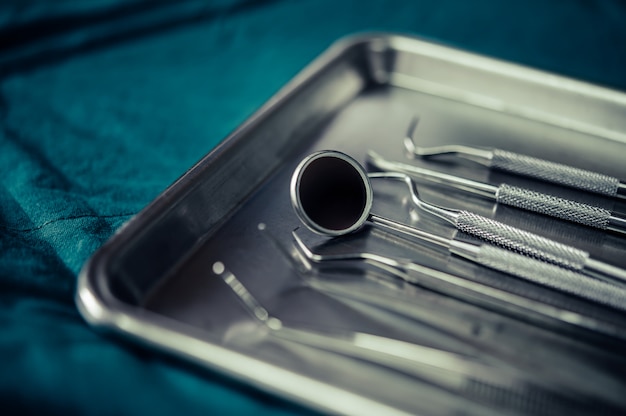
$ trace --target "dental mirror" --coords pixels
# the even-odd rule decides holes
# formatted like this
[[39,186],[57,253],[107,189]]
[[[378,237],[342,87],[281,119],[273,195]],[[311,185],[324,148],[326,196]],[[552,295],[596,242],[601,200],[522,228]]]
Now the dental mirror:
[[308,228],[317,233],[330,236],[338,236],[350,233],[359,229],[368,220],[373,198],[372,188],[367,174],[356,160],[341,152],[328,150],[314,153],[302,160],[295,170],[291,181],[290,192],[292,205],[301,220]]
[[328,236],[340,236],[359,230],[366,220],[380,227],[434,243],[449,248],[449,240],[401,223],[371,213],[373,194],[370,178],[401,180],[409,187],[412,202],[419,208],[444,220],[459,230],[518,253],[586,274],[602,280],[608,279],[612,283],[626,284],[626,271],[613,265],[591,258],[587,252],[565,244],[466,211],[444,208],[421,200],[414,182],[407,174],[395,172],[367,173],[358,162],[346,154],[337,151],[327,150],[314,153],[302,160],[293,173],[290,189],[292,205],[305,226],[316,233]]
[[303,224],[312,231],[325,236],[340,236],[359,230],[367,220],[380,227],[434,243],[448,248],[448,240],[395,221],[371,213],[373,198],[373,191],[368,174],[360,164],[351,157],[339,151],[326,150],[314,153],[303,159],[294,171],[290,186],[290,194],[293,207]]

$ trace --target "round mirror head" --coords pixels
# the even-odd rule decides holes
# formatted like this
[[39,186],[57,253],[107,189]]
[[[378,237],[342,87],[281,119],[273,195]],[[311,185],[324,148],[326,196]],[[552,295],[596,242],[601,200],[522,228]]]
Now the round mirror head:
[[321,151],[310,155],[301,161],[293,174],[290,187],[291,201],[296,212],[304,224],[313,231],[323,235],[337,236],[349,233],[359,229],[368,218],[372,203],[372,188],[367,174],[358,162],[346,154],[336,151]]

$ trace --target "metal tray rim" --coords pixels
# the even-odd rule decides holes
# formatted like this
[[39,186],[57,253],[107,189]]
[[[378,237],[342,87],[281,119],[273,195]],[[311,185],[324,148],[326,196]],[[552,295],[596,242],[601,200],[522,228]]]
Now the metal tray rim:
[[[155,337],[155,331],[168,331],[168,336],[184,338],[187,344],[198,339],[154,324],[152,314],[129,307],[102,289],[98,283],[107,277],[106,267],[119,246],[127,242],[147,224],[157,220],[172,203],[191,189],[195,178],[215,160],[244,133],[255,126],[264,115],[287,97],[296,93],[307,79],[333,60],[338,58],[349,49],[362,45],[375,42],[401,48],[419,49],[420,53],[428,53],[447,57],[452,52],[456,56],[463,58],[471,57],[481,63],[489,63],[491,69],[498,68],[513,71],[514,75],[537,82],[551,84],[558,81],[559,86],[622,105],[626,106],[626,94],[603,87],[530,68],[432,43],[413,37],[408,37],[398,34],[374,32],[354,35],[339,40],[298,74],[240,126],[171,185],[153,201],[121,227],[85,264],[79,273],[75,301],[79,311],[87,323],[95,327],[121,333],[137,341],[181,355],[265,390],[269,390],[319,409],[341,413],[366,414],[406,414],[399,410],[337,388],[328,386],[309,378],[286,371],[283,375],[288,382],[279,386],[262,383],[256,378],[240,373],[234,373],[230,367],[217,365],[214,360],[206,360],[207,355],[185,351],[174,342],[168,344],[163,342],[163,337]],[[302,383],[311,383],[310,387],[316,389],[330,389],[335,394],[343,394],[345,400],[337,400],[325,404],[312,400],[302,393]],[[202,342],[204,349],[208,346],[213,354],[257,361],[214,344]]]

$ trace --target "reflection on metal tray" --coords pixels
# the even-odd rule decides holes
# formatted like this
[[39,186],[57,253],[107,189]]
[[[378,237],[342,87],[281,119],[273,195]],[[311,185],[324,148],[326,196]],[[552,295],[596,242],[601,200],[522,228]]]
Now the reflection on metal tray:
[[[300,160],[319,149],[335,149],[364,164],[370,150],[388,159],[491,185],[510,184],[596,206],[614,212],[626,212],[623,202],[561,186],[490,170],[452,158],[408,160],[403,142],[408,125],[417,114],[420,122],[416,140],[424,147],[454,144],[499,148],[626,179],[626,96],[616,92],[406,37],[374,34],[340,41],[303,71],[260,110],[115,235],[85,266],[80,277],[76,301],[85,319],[94,326],[118,333],[322,411],[350,414],[578,414],[626,409],[626,361],[620,353],[626,345],[625,313],[469,262],[435,245],[409,240],[370,224],[347,236],[327,238],[305,230],[290,203],[289,180]],[[587,251],[592,257],[623,270],[626,266],[626,240],[622,236],[507,206],[438,184],[419,183],[419,197],[432,204],[470,211]],[[473,240],[447,224],[412,209],[406,186],[399,182],[375,181],[371,212],[447,239]],[[390,345],[405,345],[415,355],[398,358]],[[444,361],[430,363],[417,351],[431,351]],[[405,259],[413,265],[399,269],[385,259]]]

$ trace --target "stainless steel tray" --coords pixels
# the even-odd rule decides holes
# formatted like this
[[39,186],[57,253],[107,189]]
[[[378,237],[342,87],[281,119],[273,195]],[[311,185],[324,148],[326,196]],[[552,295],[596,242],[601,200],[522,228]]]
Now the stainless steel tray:
[[[468,414],[547,413],[543,405],[516,408],[497,399],[477,401],[460,390],[441,388],[422,378],[359,358],[276,337],[249,314],[231,290],[211,269],[216,262],[222,262],[269,311],[291,328],[330,331],[358,331],[476,357],[495,367],[511,367],[551,386],[584,393],[612,409],[626,410],[626,362],[620,353],[626,345],[626,314],[468,263],[429,245],[407,243],[371,227],[335,241],[298,230],[306,243],[325,253],[346,253],[364,250],[412,259],[426,268],[417,275],[421,285],[404,284],[391,273],[357,262],[307,269],[293,252],[292,230],[301,225],[289,201],[289,178],[300,159],[318,149],[337,149],[363,162],[369,148],[393,160],[405,160],[401,141],[411,117],[419,115],[418,141],[427,145],[458,143],[502,148],[626,178],[626,95],[617,92],[403,36],[374,34],[354,37],[338,42],[297,76],[253,116],[126,225],[90,259],[80,275],[76,300],[83,317],[93,326],[117,333],[322,411],[349,414]],[[439,187],[423,185],[418,189],[426,201],[473,211],[588,250],[595,257],[626,268],[626,239],[507,207]],[[419,165],[494,184],[506,181],[624,211],[623,204],[562,188],[505,175],[450,160],[445,162],[414,161]],[[374,212],[449,237],[455,230],[429,218],[410,216],[405,188],[391,184],[375,184]]]

